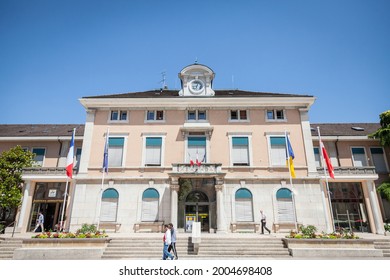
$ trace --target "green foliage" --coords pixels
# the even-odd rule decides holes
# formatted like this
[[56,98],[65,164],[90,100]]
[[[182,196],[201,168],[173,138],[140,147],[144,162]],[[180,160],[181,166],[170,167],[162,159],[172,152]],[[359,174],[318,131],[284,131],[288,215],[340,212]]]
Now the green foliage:
[[301,233],[293,231],[291,231],[289,235],[285,237],[287,238],[302,239],[359,239],[359,237],[357,236],[352,232],[348,230],[342,230],[338,232],[328,233],[321,232],[320,234],[316,233],[317,230],[315,226],[309,225],[307,226],[301,226],[300,229]]
[[390,147],[390,110],[389,110],[380,114],[380,122],[381,128],[379,129],[375,132],[367,136],[370,138],[377,139],[379,139],[382,146],[386,147]]
[[300,226],[300,231],[302,232],[303,236],[306,236],[308,238],[315,238],[315,236],[317,229],[316,227],[312,225],[305,226],[301,225],[303,226]]
[[390,232],[390,224],[389,223],[385,223],[387,224],[384,224],[384,227],[385,231]]
[[390,181],[385,181],[387,182],[383,182],[377,189],[378,192],[381,196],[383,198],[390,202]]
[[21,201],[22,194],[21,190],[22,178],[22,170],[27,167],[31,167],[33,163],[34,154],[29,151],[23,150],[19,145],[7,151],[4,151],[0,156],[0,210],[4,213],[4,209],[12,209],[20,205]]
[[95,234],[97,231],[97,229],[96,225],[92,224],[88,224],[84,223],[81,228],[77,230],[77,233],[80,234]]
[[81,239],[86,238],[105,238],[109,236],[103,231],[103,232],[98,231],[96,225],[92,224],[82,224],[82,227],[75,232],[77,233],[57,232],[45,232],[32,236],[32,238],[37,238],[41,239],[50,238],[77,238]]

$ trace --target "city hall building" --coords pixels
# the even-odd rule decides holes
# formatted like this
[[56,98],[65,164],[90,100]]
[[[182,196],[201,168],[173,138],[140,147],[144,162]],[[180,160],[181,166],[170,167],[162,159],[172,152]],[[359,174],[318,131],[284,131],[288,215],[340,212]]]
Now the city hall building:
[[[366,136],[379,128],[379,124],[310,124],[308,112],[316,97],[308,95],[251,92],[239,90],[218,90],[213,88],[215,73],[207,66],[195,63],[182,69],[179,74],[181,90],[162,89],[140,92],[83,97],[79,100],[86,111],[85,125],[3,125],[0,134],[1,151],[17,144],[36,153],[36,166],[24,170],[23,201],[16,218],[18,232],[28,232],[34,228],[37,212],[42,209],[46,217],[45,228],[52,229],[58,224],[63,208],[65,213],[65,228],[73,232],[86,223],[122,233],[160,232],[164,223],[173,223],[181,232],[191,232],[193,221],[200,221],[203,233],[259,232],[260,210],[265,210],[268,225],[275,232],[294,229],[299,225],[315,225],[319,231],[331,232],[336,228],[348,228],[357,232],[368,232],[383,234],[383,220],[389,217],[389,205],[377,195],[376,186],[388,177],[389,151],[380,146],[377,140],[370,139]],[[75,174],[66,187],[65,163],[72,131],[76,127],[75,150]],[[317,125],[321,130],[322,139],[335,169],[335,179],[328,178],[322,166],[317,131]],[[290,138],[295,157],[293,161],[296,175],[293,179],[286,163],[286,135]],[[108,154],[108,172],[103,172],[103,158],[106,150]]]

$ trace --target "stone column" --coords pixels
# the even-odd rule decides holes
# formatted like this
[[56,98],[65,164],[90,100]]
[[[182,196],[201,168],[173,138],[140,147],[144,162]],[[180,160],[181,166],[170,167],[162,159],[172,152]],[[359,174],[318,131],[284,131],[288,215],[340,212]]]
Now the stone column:
[[87,114],[85,126],[84,139],[83,137],[82,154],[80,159],[79,168],[79,174],[86,174],[88,171],[90,156],[92,148],[92,142],[93,132],[95,117],[95,110],[89,110],[91,109],[87,110]]
[[367,187],[369,194],[370,201],[371,205],[377,234],[384,234],[384,227],[382,218],[381,213],[379,207],[378,198],[376,192],[375,186],[373,182],[374,181],[367,181]]
[[[26,180],[24,184],[24,188],[23,197],[22,203],[18,219],[17,228],[19,228],[19,229],[23,227],[24,221],[26,219],[26,215],[28,215],[28,205],[30,196],[31,186],[31,182],[30,180]],[[28,225],[26,225],[25,227],[27,230]],[[25,229],[24,232],[26,231]]]
[[224,207],[223,188],[223,180],[220,180],[216,179],[216,186],[215,184],[217,203],[217,233],[227,233],[227,229],[226,224]]
[[180,188],[180,186],[178,180],[180,178],[173,178],[172,176],[171,181],[170,187],[171,191],[171,222],[176,229],[177,229],[177,225],[178,209],[178,192]]

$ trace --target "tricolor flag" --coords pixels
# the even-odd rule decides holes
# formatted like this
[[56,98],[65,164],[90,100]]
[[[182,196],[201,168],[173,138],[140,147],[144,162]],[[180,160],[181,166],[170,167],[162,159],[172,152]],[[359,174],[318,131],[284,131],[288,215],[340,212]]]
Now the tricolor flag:
[[108,154],[109,138],[109,133],[107,130],[105,145],[104,150],[103,167],[103,172],[109,173],[108,172]]
[[327,166],[328,172],[330,177],[334,179],[334,169],[332,165],[329,157],[325,148],[325,147],[321,140],[320,142],[320,146],[322,153],[324,159]]
[[74,128],[70,144],[70,146],[67,157],[66,164],[66,173],[69,178],[72,178],[73,173],[74,157],[74,142],[75,130]]
[[191,157],[190,153],[188,153],[189,157],[190,164],[191,168],[194,164],[194,162]]
[[296,176],[293,161],[295,157],[291,144],[289,138],[289,137],[286,133],[286,160],[287,166],[289,166],[290,173],[293,178],[297,177]]

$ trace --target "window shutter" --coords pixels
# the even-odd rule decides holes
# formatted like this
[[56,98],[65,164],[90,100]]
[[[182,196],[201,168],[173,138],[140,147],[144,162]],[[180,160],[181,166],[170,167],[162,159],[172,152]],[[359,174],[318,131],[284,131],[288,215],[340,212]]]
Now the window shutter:
[[142,202],[142,218],[141,216],[142,221],[157,221],[158,219],[158,214],[159,200],[154,198],[144,198]]
[[102,200],[101,211],[100,217],[101,221],[111,222],[115,222],[116,221],[117,207],[117,199],[111,199],[104,199]]
[[149,137],[147,138],[146,139],[146,150],[145,161],[145,165],[149,165],[160,166],[161,164],[161,154],[162,138],[160,137]]
[[253,222],[253,221],[252,200],[246,199],[238,199],[240,200],[236,200],[236,218],[237,222]]

